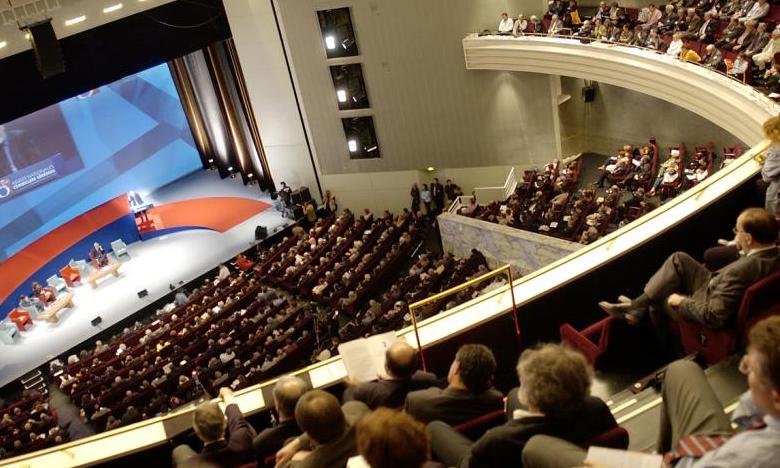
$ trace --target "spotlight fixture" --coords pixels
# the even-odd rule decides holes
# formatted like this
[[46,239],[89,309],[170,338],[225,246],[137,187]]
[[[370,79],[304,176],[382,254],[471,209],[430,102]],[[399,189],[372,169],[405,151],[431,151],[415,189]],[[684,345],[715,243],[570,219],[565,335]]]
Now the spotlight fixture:
[[356,140],[352,139],[348,141],[348,147],[350,152],[357,152],[358,147],[357,142]]
[[435,171],[435,167],[432,166],[428,166],[426,169],[427,172],[431,172]]
[[327,49],[332,50],[336,48],[336,41],[334,36],[330,35],[325,37],[325,41],[326,47]]
[[0,41],[0,49],[5,47],[7,46],[7,42],[5,41]]
[[80,16],[68,19],[64,22],[65,26],[72,26],[79,23],[83,22],[87,19],[85,15]]
[[123,4],[122,3],[118,3],[113,5],[103,8],[103,13],[106,14],[114,12],[119,10],[123,8]]
[[366,152],[372,152],[377,150],[378,148],[378,146],[376,145],[372,145],[366,149]]
[[355,40],[351,38],[345,38],[341,43],[342,48],[345,50],[346,50],[355,43]]
[[338,101],[343,103],[347,101],[347,95],[346,90],[341,89],[337,91],[337,95]]

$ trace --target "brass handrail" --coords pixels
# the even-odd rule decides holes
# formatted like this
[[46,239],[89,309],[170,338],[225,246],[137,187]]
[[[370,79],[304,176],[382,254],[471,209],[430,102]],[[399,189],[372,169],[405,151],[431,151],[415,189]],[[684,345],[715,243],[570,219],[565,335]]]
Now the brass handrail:
[[510,265],[507,264],[477,277],[476,277],[426,298],[412,303],[408,307],[411,318],[418,350],[420,354],[422,369],[427,372],[427,366],[419,335],[416,310],[428,304],[436,302],[486,280],[497,276],[506,274],[512,301],[512,308],[516,337],[520,341],[520,331],[515,299],[513,285],[513,278]]

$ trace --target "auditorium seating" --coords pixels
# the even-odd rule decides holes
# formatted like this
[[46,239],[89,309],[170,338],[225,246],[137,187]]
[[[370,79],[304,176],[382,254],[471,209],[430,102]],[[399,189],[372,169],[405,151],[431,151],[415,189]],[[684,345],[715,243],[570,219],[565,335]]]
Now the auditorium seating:
[[[469,259],[459,260],[449,256],[437,261],[428,255],[419,258],[413,273],[399,274],[421,244],[421,231],[427,224],[410,214],[356,217],[347,210],[343,215],[319,219],[308,232],[296,228],[295,233],[269,248],[258,250],[256,262],[244,254],[236,258],[235,269],[226,279],[207,278],[202,284],[185,286],[192,291],[187,303],[178,307],[170,304],[153,316],[124,330],[110,340],[61,359],[68,362],[56,376],[56,384],[82,411],[83,418],[98,432],[115,428],[162,413],[193,400],[204,392],[215,395],[221,385],[239,389],[279,375],[307,362],[319,353],[316,336],[335,353],[338,342],[370,332],[375,333],[396,329],[408,319],[407,308],[395,308],[396,302],[416,300],[452,286],[486,270],[484,257],[475,251]],[[332,314],[337,309],[353,319],[341,330],[329,330],[328,323],[315,320],[315,316]],[[383,314],[365,321],[365,302],[380,294]],[[321,279],[338,278],[338,283],[321,295],[314,294],[311,289]],[[437,304],[430,314],[436,313],[445,304]]]
[[752,325],[761,319],[771,315],[780,314],[780,304],[777,300],[777,292],[780,287],[780,272],[776,272],[749,287],[742,300],[736,321],[719,330],[710,329],[690,320],[682,319],[674,322],[678,330],[685,353],[698,353],[709,363],[716,363],[726,358],[747,342],[747,334]]

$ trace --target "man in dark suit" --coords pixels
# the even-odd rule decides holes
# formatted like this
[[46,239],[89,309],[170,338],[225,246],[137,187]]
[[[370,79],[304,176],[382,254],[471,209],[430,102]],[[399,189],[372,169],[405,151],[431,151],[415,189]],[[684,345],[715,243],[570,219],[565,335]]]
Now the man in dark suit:
[[31,139],[21,130],[10,130],[0,123],[0,177],[6,176],[43,159],[43,155]]
[[445,389],[435,388],[411,392],[406,397],[406,411],[420,421],[427,422],[439,420],[456,425],[474,418],[503,408],[503,394],[494,388],[492,382],[496,364],[492,351],[483,345],[467,344],[458,350],[449,371],[448,380],[449,385]]
[[696,39],[701,42],[709,44],[714,41],[714,34],[717,32],[719,25],[718,19],[714,18],[712,13],[708,11],[704,15],[704,19],[696,34]]
[[381,406],[396,408],[402,407],[407,394],[411,391],[424,389],[438,384],[438,378],[433,374],[417,370],[417,351],[404,341],[398,340],[386,350],[385,367],[386,375],[381,376],[377,380],[349,386],[344,393],[343,398],[345,402],[353,400],[361,401],[373,410]]
[[438,178],[433,178],[431,185],[431,195],[436,207],[437,212],[440,213],[445,209],[444,203],[445,197],[444,186],[440,183]]
[[736,243],[742,254],[740,258],[714,273],[682,251],[672,254],[646,284],[643,294],[632,300],[624,300],[617,304],[604,302],[598,304],[612,316],[625,320],[631,324],[637,324],[652,307],[654,323],[659,332],[664,332],[668,327],[668,320],[681,317],[715,329],[726,326],[734,319],[745,291],[749,286],[780,268],[780,262],[776,243],[778,235],[778,222],[773,214],[762,208],[748,208],[739,215],[734,230]]
[[340,407],[336,397],[321,390],[313,390],[303,395],[299,400],[295,410],[296,421],[304,433],[282,448],[277,454],[277,467],[288,468],[345,468],[348,459],[357,454],[355,435],[355,426],[370,410],[363,402],[351,401]]
[[[222,387],[219,394],[226,405],[224,414],[216,402],[205,402],[198,406],[193,415],[193,428],[195,433],[204,445],[201,454],[196,454],[188,445],[180,445],[173,450],[173,461],[175,466],[191,468],[198,467],[231,467],[253,462],[252,445],[252,440],[255,435],[255,431],[246,421],[237,405],[232,391],[226,387]],[[225,440],[225,428],[229,430],[229,440]]]
[[265,458],[275,454],[285,443],[289,439],[299,436],[302,432],[295,421],[295,407],[299,399],[307,391],[307,385],[302,379],[292,376],[286,376],[279,379],[273,389],[274,406],[278,415],[278,424],[262,431],[255,437],[252,444],[259,467],[264,465]]
[[616,422],[609,409],[603,401],[589,395],[592,371],[584,357],[580,353],[557,344],[548,344],[536,349],[527,349],[520,356],[517,367],[518,376],[522,384],[518,391],[520,402],[524,407],[516,410],[508,422],[487,432],[478,441],[474,442],[439,420],[428,425],[432,453],[447,466],[456,466],[460,468],[522,467],[521,455],[525,444],[532,436],[539,434],[553,435],[578,444],[585,443],[592,438],[616,426]]

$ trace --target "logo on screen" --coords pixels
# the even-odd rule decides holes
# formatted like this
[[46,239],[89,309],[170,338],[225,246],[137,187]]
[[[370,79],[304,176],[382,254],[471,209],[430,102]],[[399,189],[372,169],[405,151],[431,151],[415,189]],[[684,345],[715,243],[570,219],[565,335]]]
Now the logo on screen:
[[0,198],[5,198],[11,195],[12,191],[11,187],[11,183],[10,179],[5,178],[0,180]]

